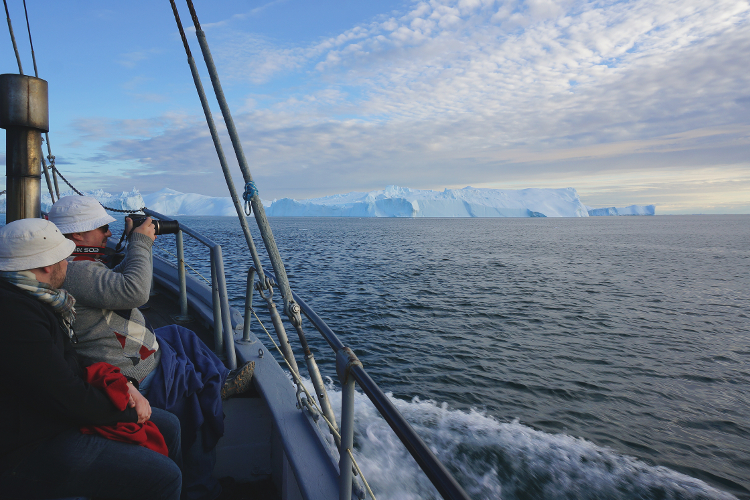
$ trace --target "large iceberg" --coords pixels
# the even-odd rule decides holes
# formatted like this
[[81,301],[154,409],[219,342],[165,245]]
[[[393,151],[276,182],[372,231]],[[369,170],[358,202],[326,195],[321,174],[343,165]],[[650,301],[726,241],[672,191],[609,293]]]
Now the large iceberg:
[[644,206],[634,205],[622,208],[611,207],[603,208],[598,208],[586,207],[589,216],[626,216],[630,215],[649,216],[655,215],[655,205],[648,205]]
[[273,201],[267,209],[268,216],[409,217],[587,217],[588,213],[574,188],[505,190],[466,187],[462,189],[446,189],[442,191],[419,190],[389,185],[385,190],[351,193],[304,200],[282,199]]
[[[268,216],[326,217],[581,217],[605,215],[655,215],[654,205],[619,208],[614,207],[597,209],[585,206],[574,188],[504,190],[467,187],[460,189],[446,189],[442,191],[422,190],[390,186],[385,189],[368,192],[354,192],[311,199],[297,200],[288,198],[262,202]],[[214,197],[192,193],[183,193],[167,188],[142,196],[138,190],[113,194],[99,190],[84,193],[96,198],[105,206],[123,210],[135,211],[145,206],[163,215],[235,216],[236,212],[230,197]],[[51,204],[49,194],[42,193],[42,210],[48,211]],[[0,213],[5,213],[6,197],[0,195]],[[76,193],[68,192],[63,195],[72,195]]]
[[[109,193],[100,189],[98,190],[82,192],[84,195],[94,197],[104,206],[121,210],[136,211],[144,207],[144,199],[138,190],[134,188],[131,192],[124,191],[118,194]],[[48,192],[41,192],[41,211],[48,212],[52,204],[51,198]],[[0,213],[6,213],[6,209],[7,197],[4,195],[0,197]],[[62,192],[60,196],[68,196],[77,195],[74,191]]]
[[236,216],[236,212],[231,197],[212,197],[204,195],[192,193],[183,193],[167,188],[165,188],[154,193],[144,196],[145,206],[154,211],[162,214],[171,216],[176,215],[201,215],[224,216]]

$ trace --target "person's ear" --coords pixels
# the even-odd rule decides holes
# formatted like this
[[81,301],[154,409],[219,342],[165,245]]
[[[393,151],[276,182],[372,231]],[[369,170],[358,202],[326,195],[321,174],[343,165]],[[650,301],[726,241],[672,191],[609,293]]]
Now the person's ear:
[[77,233],[72,233],[68,235],[67,235],[71,240],[77,244],[82,242],[83,241],[83,237],[82,237],[80,232],[75,232]]
[[55,265],[45,266],[39,268],[42,273],[46,274],[50,274],[52,273],[54,269],[56,264]]

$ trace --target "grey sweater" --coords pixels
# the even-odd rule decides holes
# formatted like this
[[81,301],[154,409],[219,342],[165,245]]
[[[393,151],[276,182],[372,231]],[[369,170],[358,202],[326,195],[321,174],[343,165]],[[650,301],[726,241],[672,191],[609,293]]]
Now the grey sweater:
[[87,364],[103,361],[119,367],[124,375],[142,381],[158,364],[161,352],[154,333],[147,327],[143,314],[136,308],[148,302],[152,272],[150,261],[150,252],[153,242],[149,237],[133,232],[130,238],[126,258],[112,271],[100,262],[85,260],[69,262],[66,279],[62,287],[75,296],[77,317],[73,327],[79,341],[75,346],[78,356]]

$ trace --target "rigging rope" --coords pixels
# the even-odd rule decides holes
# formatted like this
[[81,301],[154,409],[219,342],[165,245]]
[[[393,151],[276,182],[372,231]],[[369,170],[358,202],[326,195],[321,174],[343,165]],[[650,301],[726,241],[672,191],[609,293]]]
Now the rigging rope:
[[21,61],[17,46],[16,41],[13,30],[8,8],[7,4],[7,0],[3,0],[10,34],[18,65],[20,74],[24,75]]
[[[253,308],[249,308],[262,328],[269,338],[289,369],[291,374],[298,386],[302,388],[306,395],[308,400],[318,413],[324,420],[332,433],[340,440],[341,436],[335,426],[327,419],[325,415],[318,406],[316,401],[310,394],[302,382],[298,374],[296,374],[289,363],[284,356],[280,348],[262,322]],[[367,490],[373,500],[377,500],[364,476],[353,455],[351,450],[347,447],[346,452],[348,453],[357,472],[362,479]]]
[[26,0],[23,0],[24,9],[26,20],[27,28],[29,36],[29,39],[31,50],[32,59],[34,68],[35,77],[38,78],[38,74],[33,44],[30,27],[28,14],[26,4]]
[[[188,267],[197,275],[201,278],[211,287],[211,282],[208,280],[199,272],[194,268],[184,259],[184,264]],[[179,257],[162,247],[161,247],[154,242],[153,245],[155,247],[159,250],[164,252],[174,257],[179,261]]]

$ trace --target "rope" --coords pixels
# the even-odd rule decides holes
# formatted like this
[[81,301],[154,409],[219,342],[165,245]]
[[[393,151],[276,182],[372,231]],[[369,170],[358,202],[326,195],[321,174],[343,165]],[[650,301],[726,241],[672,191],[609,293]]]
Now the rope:
[[51,167],[62,179],[75,193],[81,196],[85,196],[84,194],[76,189],[59,171],[55,165],[51,165]]
[[32,38],[30,27],[28,14],[26,4],[26,0],[23,0],[24,9],[26,20],[27,28],[28,32],[32,58],[33,62],[35,77],[38,78],[38,74]]
[[340,435],[338,431],[322,412],[317,405],[316,401],[307,390],[300,379],[284,356],[283,353],[252,307],[251,311],[269,338],[289,369],[292,376],[305,393],[312,405],[324,419],[331,431],[337,438],[341,439]]
[[24,74],[23,72],[22,65],[15,38],[12,26],[7,4],[7,0],[3,0],[8,24],[9,30],[19,69],[19,73],[22,75]]
[[[57,168],[53,163],[51,167],[60,177],[75,193],[81,196],[85,196],[82,192],[76,189],[63,175]],[[143,212],[146,208],[145,206],[139,209],[135,210],[127,210],[117,209],[109,207],[102,205],[102,207],[109,211],[120,213],[126,213],[139,212]]]
[[[186,261],[183,261],[185,265],[189,267],[194,273],[200,277],[210,286],[211,286],[211,282],[208,280],[194,268]],[[172,253],[164,248],[159,246],[154,242],[153,245],[155,247],[159,250],[164,252],[174,257],[179,260],[178,256]]]
[[182,40],[186,53],[189,59],[192,57],[191,51],[181,23],[178,11],[175,4],[175,0],[170,0],[170,2],[177,24]]
[[357,463],[351,451],[348,447],[346,450],[349,455],[356,470],[362,479],[367,490],[373,500],[377,500],[369,485]]
[[[313,398],[305,387],[300,378],[294,371],[289,363],[284,356],[281,350],[252,307],[250,310],[270,340],[289,369],[291,374],[298,386],[302,388],[312,405],[318,413],[324,420],[333,434],[341,441],[341,436],[333,424],[327,419],[325,415],[318,406],[316,400]],[[351,450],[347,448],[346,451],[350,456],[353,464],[357,472],[362,479],[369,494],[373,500],[377,500],[355,459]]]

